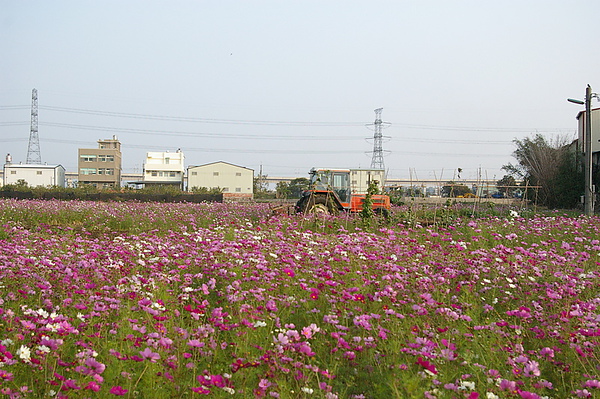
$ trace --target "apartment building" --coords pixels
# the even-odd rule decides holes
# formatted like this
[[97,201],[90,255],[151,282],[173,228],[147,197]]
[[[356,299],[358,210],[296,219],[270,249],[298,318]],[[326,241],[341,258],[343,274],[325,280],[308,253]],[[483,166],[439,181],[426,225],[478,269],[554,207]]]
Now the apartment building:
[[122,161],[121,144],[115,135],[112,139],[98,140],[98,148],[88,149],[78,149],[78,185],[84,185],[88,184],[98,188],[112,188],[119,189],[121,185]]
[[184,163],[185,159],[184,155],[180,149],[175,152],[148,152],[144,166],[143,182],[144,186],[153,185],[169,185],[176,186],[183,189],[184,177],[185,172]]

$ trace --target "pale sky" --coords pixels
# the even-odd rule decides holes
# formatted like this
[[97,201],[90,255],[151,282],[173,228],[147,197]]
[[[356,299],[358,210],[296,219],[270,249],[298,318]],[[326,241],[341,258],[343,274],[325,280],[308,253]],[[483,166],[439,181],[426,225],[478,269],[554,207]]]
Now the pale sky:
[[600,50],[599,31],[600,1],[507,0],[359,1],[225,1],[112,1],[34,1],[0,0],[0,156],[10,153],[14,162],[26,162],[30,128],[32,88],[38,89],[40,150],[43,163],[63,165],[69,171],[77,171],[77,148],[97,148],[97,140],[117,136],[122,144],[124,172],[141,172],[147,151],[184,151],[187,166],[223,161],[247,167],[271,176],[307,177],[310,167],[369,168],[371,161],[374,109],[383,107],[382,120],[391,124],[384,130],[385,166],[390,177],[449,180],[460,167],[464,178],[502,178],[502,165],[513,162],[514,140],[537,134],[576,136],[576,116],[582,107],[566,102],[567,97],[583,99],[587,83],[600,93]]

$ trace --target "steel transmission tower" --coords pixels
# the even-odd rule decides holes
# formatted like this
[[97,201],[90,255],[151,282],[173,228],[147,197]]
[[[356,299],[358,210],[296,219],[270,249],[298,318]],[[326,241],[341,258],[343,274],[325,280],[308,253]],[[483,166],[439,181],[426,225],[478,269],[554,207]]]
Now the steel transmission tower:
[[372,156],[371,167],[373,169],[380,169],[384,170],[383,147],[382,141],[383,141],[382,127],[383,123],[381,119],[381,116],[383,108],[379,108],[374,110],[376,115],[374,126],[374,144]]
[[34,88],[32,91],[31,121],[30,133],[27,156],[26,161],[27,164],[41,164],[41,155],[39,142],[38,127],[38,101],[37,90]]

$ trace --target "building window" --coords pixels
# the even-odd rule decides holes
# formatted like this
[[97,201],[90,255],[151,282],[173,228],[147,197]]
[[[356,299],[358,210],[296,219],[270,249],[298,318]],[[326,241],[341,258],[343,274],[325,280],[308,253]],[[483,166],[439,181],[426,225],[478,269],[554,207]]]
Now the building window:
[[197,176],[197,172],[196,171],[192,171],[191,174],[193,176]]
[[85,175],[96,175],[97,173],[97,169],[95,168],[81,168],[80,170],[80,174]]
[[213,172],[213,176],[219,176],[219,172],[218,171],[214,171],[216,172]]
[[104,174],[109,175],[114,175],[114,168],[106,168],[106,173]]
[[81,155],[80,158],[81,161],[84,162],[95,162],[97,158],[96,155]]
[[356,185],[357,184],[357,180],[352,180],[351,183],[352,185]]
[[14,174],[12,175],[17,174],[17,171],[15,170],[11,170],[11,174]]
[[98,162],[114,162],[114,156],[112,155],[98,155]]
[[235,192],[241,192],[241,187],[236,187]]
[[38,175],[42,175],[42,171],[36,171],[37,176]]
[[158,172],[154,171],[152,173],[151,171],[151,175],[154,177],[157,177],[158,176]]
[[240,172],[236,172],[236,176],[241,177],[242,175],[242,173]]
[[165,164],[170,164],[170,158],[165,158]]
[[170,177],[175,177],[176,176],[176,172],[170,172]]
[[224,187],[222,190],[222,192],[225,192],[223,193],[228,192],[229,192],[229,188],[228,187]]

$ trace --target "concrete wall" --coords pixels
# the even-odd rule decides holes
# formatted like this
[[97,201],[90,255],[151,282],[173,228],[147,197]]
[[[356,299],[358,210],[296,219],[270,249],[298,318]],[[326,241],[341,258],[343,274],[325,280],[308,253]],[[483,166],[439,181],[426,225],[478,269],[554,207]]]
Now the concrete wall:
[[222,162],[216,162],[210,164],[191,167],[188,168],[188,190],[191,191],[195,188],[205,187],[209,189],[214,188],[221,188],[225,197],[248,197],[253,195],[254,170]]
[[30,187],[45,186],[54,186],[65,187],[65,169],[60,165],[40,165],[9,164],[4,165],[3,184],[16,184],[20,180],[24,180]]

